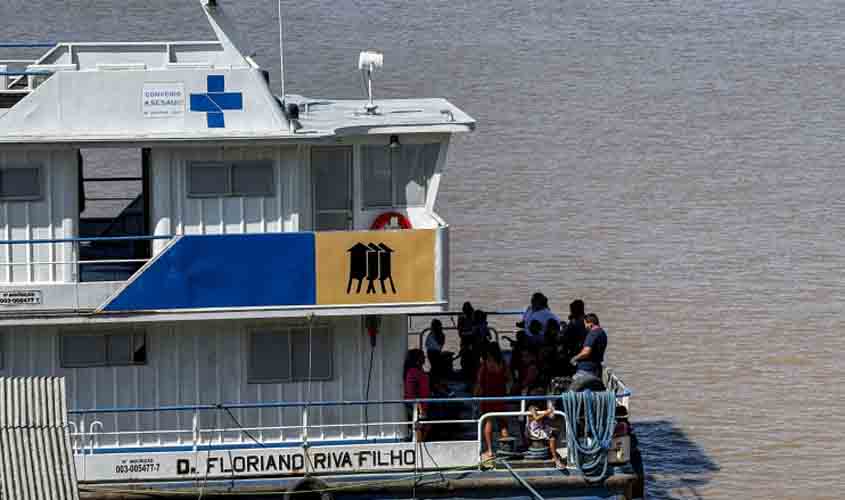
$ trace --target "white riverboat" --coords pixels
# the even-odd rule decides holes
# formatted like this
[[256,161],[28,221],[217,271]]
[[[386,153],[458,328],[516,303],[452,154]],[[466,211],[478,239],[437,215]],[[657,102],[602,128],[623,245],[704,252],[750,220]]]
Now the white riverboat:
[[[404,410],[402,372],[414,318],[448,314],[449,228],[434,209],[452,134],[472,132],[476,121],[445,99],[375,99],[339,100],[273,94],[267,73],[251,59],[219,2],[204,0],[201,5],[218,40],[145,43],[52,43],[37,61],[0,60],[0,376],[63,376],[67,382],[77,477],[90,497],[142,490],[161,492],[294,492],[346,498],[407,498],[411,493],[432,496],[555,497],[577,494],[634,496],[637,476],[627,414],[630,392],[612,372],[605,377],[618,413],[610,423],[616,433],[602,448],[604,474],[592,480],[573,469],[577,451],[560,449],[572,467],[557,471],[549,461],[480,463],[480,425],[494,414],[473,415],[471,397],[439,402],[461,407],[461,417],[427,424],[459,429],[447,439],[417,443]],[[381,67],[381,55],[366,51],[358,60],[365,78]],[[525,418],[525,399],[515,399],[507,417],[516,420]],[[571,423],[585,447],[597,439],[581,436],[583,424]]]

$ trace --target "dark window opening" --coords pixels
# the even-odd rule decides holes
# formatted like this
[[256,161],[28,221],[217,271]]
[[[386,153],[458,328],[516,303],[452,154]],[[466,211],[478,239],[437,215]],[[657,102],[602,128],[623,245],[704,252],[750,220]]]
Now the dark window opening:
[[106,332],[102,333],[64,333],[61,337],[61,367],[71,368],[103,366],[117,366],[140,365],[146,364],[147,360],[146,337],[144,333]]
[[4,201],[15,201],[19,200],[24,201],[38,200],[42,198],[42,184],[41,167],[33,165],[8,165],[0,164],[0,199]]
[[[149,202],[148,197],[149,169],[149,150],[131,149],[94,149],[80,151],[79,159],[80,205],[79,238],[143,237],[149,234]],[[84,241],[79,244],[80,281],[123,281],[132,276],[151,255],[151,241],[146,239],[117,241]]]
[[249,342],[248,383],[278,383],[313,380],[330,380],[333,375],[333,337],[329,326],[313,327],[309,333],[309,328],[298,328],[263,330],[255,330],[249,334]]
[[272,161],[262,160],[255,161],[197,162],[189,162],[188,177],[188,196],[193,197],[270,197],[274,195],[274,167]]

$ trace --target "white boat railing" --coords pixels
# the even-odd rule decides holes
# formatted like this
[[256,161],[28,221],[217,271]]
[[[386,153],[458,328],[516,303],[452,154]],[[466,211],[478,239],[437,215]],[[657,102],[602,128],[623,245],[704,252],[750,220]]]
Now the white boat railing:
[[[126,69],[141,65],[143,70],[148,66],[155,68],[213,67],[214,59],[209,55],[222,51],[222,44],[218,41],[175,41],[139,42],[16,42],[0,42],[0,49],[49,49],[35,60],[11,59],[7,60],[17,65],[25,63],[26,73],[10,75],[16,77],[9,82],[10,87],[22,85],[26,77],[26,90],[32,90],[39,82],[35,77],[49,76],[58,71],[96,69],[100,66],[109,67],[108,63],[98,65],[98,55],[108,56],[103,60],[112,60],[115,54],[130,53],[134,56],[126,61],[135,61],[141,52],[144,63],[120,63],[114,66]],[[206,59],[192,60],[183,63],[179,62],[184,56],[201,50],[206,55]],[[71,64],[58,64],[58,61],[76,61]],[[80,58],[80,55],[94,54],[94,57]]]
[[[134,449],[142,448],[151,451],[171,448],[174,444],[195,451],[217,448],[253,446],[262,447],[275,444],[285,443],[302,446],[317,445],[328,441],[339,444],[362,441],[362,434],[339,439],[323,440],[323,432],[328,429],[387,427],[406,429],[423,425],[470,425],[476,430],[474,438],[481,445],[481,426],[486,419],[501,416],[513,418],[527,416],[526,405],[528,401],[554,401],[556,395],[534,396],[437,398],[406,400],[284,402],[173,406],[142,408],[108,408],[71,410],[70,436],[74,453],[78,455],[92,455],[101,450],[113,451],[131,443]],[[412,419],[322,424],[309,422],[309,414],[320,409],[369,405],[375,406],[396,405],[413,405]],[[108,415],[138,415],[139,414],[191,413],[191,427],[183,429],[139,429],[106,431],[102,418]],[[421,419],[418,410],[419,404],[437,405],[472,404],[484,402],[508,402],[520,409],[501,413],[486,413],[470,419]],[[250,409],[295,409],[299,414],[299,422],[295,425],[259,426],[242,426],[232,412]],[[233,426],[201,426],[202,415],[209,412],[226,412],[232,422]],[[295,439],[264,438],[269,433],[282,437],[285,430],[295,433]],[[616,392],[617,401],[629,397],[631,391]],[[101,440],[108,437],[116,438],[114,443],[104,445]],[[407,439],[415,443],[417,433],[409,432]],[[377,442],[381,439],[363,437],[364,442]],[[396,441],[404,439],[404,435],[397,433],[392,439]],[[237,440],[227,440],[226,435],[239,435]],[[157,444],[141,439],[150,435]],[[180,437],[175,442],[164,437]]]
[[[46,276],[48,282],[53,282],[61,274],[67,277],[76,275],[77,279],[64,281],[81,281],[81,266],[101,266],[104,273],[117,273],[129,266],[136,270],[153,257],[137,258],[109,258],[81,259],[82,246],[99,245],[135,245],[148,244],[155,240],[172,240],[175,235],[145,235],[138,236],[86,237],[78,237],[43,239],[10,239],[0,240],[0,268],[4,271],[0,276],[5,276],[5,280],[0,277],[0,283],[16,284],[37,281],[34,277],[40,274]],[[25,267],[26,279],[13,279],[15,269]],[[23,246],[25,250],[18,252],[14,251],[14,248]],[[36,251],[38,247],[45,247],[48,249]],[[46,258],[37,258],[36,255],[46,255]],[[124,281],[127,277],[113,281]]]

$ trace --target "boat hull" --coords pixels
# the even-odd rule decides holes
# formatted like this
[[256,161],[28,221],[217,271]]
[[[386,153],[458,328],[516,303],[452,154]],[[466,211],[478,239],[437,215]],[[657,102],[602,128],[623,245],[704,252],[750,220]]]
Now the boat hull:
[[[376,499],[381,500],[397,500],[411,498],[447,498],[456,500],[485,498],[522,499],[535,500],[535,495],[507,470],[472,470],[458,473],[429,471],[411,475],[405,473],[334,476],[318,476],[290,478],[267,478],[138,484],[85,486],[83,497],[92,500],[116,500],[155,492],[156,498],[169,498],[184,497],[187,492],[199,493],[201,489],[205,498],[235,496],[242,500],[253,498],[280,498],[356,500]],[[517,475],[546,500],[569,498],[606,498],[610,497],[631,498],[631,489],[637,478],[634,474],[618,471],[604,480],[592,483],[573,473],[544,468],[518,470]]]

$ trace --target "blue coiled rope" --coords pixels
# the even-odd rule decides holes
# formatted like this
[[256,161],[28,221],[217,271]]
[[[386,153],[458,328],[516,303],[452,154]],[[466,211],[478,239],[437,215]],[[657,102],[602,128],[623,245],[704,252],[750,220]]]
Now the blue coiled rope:
[[[583,392],[565,392],[561,395],[562,409],[566,417],[567,462],[575,466],[576,470],[588,481],[592,482],[601,480],[606,476],[608,464],[607,459],[607,453],[611,446],[613,434],[615,428],[616,396],[614,392],[610,391],[594,392],[588,390]],[[577,432],[579,417],[583,412],[585,423],[585,435],[583,439],[578,439]]]

